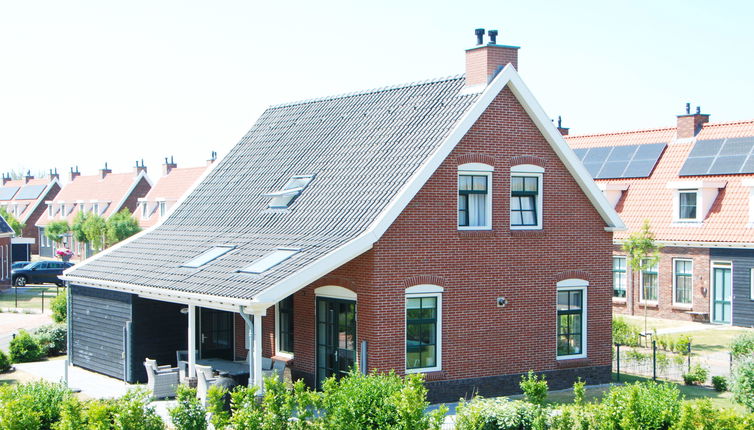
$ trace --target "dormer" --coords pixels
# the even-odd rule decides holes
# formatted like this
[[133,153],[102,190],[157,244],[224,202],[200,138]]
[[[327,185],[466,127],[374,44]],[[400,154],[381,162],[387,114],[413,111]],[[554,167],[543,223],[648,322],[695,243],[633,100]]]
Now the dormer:
[[597,185],[613,208],[615,208],[620,200],[624,192],[628,190],[629,186],[628,184],[616,183],[607,183],[601,182],[596,184]]
[[726,186],[726,181],[692,180],[694,181],[675,181],[667,183],[667,188],[675,190],[673,197],[673,223],[682,223],[697,224],[703,222],[717,197],[719,190]]

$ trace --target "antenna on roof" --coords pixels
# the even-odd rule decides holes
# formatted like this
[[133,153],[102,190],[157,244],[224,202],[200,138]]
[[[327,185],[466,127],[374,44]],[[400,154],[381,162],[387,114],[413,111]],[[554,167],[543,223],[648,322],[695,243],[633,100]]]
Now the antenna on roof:
[[475,30],[475,34],[477,38],[477,45],[482,45],[483,43],[483,38],[485,31],[486,30],[482,28],[478,28],[476,29]]
[[169,164],[168,157],[165,157],[165,164]]
[[560,115],[558,117],[558,128],[562,128],[562,119]]
[[109,163],[105,162],[104,167],[105,170],[108,170],[108,164]]
[[141,162],[141,167],[145,167],[144,161],[142,157]]
[[690,114],[691,107],[690,103],[686,103],[686,114]]
[[174,164],[174,160],[172,154],[170,158],[170,163],[173,164]]

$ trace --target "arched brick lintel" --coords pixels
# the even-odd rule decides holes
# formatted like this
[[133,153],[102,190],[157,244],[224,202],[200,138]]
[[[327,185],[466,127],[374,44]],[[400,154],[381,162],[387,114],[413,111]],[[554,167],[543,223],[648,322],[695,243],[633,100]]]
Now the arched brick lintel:
[[554,282],[562,281],[568,279],[582,279],[587,281],[591,283],[591,276],[588,272],[581,270],[570,270],[566,271],[560,272],[554,275]]
[[354,281],[348,278],[337,276],[327,276],[319,279],[310,285],[311,287],[316,288],[329,285],[338,286],[354,291],[356,291],[355,286],[356,286]]
[[523,156],[518,156],[510,158],[510,166],[514,166],[518,165],[525,164],[535,165],[540,167],[545,168],[546,163],[546,159],[537,156],[529,155],[521,155]]
[[446,287],[446,280],[440,276],[432,275],[417,275],[404,279],[403,282],[404,287],[407,288],[417,285],[426,285],[424,284],[436,285],[442,287]]
[[458,165],[469,163],[481,163],[489,165],[495,167],[495,158],[489,155],[481,153],[468,153],[466,154],[459,155],[456,157]]

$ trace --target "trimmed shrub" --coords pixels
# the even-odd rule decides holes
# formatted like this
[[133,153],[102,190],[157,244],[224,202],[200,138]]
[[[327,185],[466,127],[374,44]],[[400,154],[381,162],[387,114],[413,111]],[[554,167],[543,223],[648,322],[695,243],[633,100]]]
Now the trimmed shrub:
[[[255,395],[257,387],[237,387],[231,394],[231,405],[232,413],[229,422],[234,430],[273,429],[304,429],[321,427],[322,417],[315,417],[314,412],[321,406],[319,394],[306,388],[302,381],[297,381],[292,390],[287,389],[284,384],[274,377],[265,380],[265,393],[260,402]],[[219,392],[214,394],[217,399],[212,409],[223,408]],[[222,429],[218,425],[214,424],[216,429]],[[330,412],[319,409],[325,414]]]
[[34,409],[35,400],[31,395],[25,394],[2,399],[0,402],[0,427],[4,430],[42,430],[41,414]]
[[677,340],[675,346],[675,351],[683,355],[688,355],[689,350],[689,346],[692,342],[692,338],[687,335],[680,335]]
[[543,405],[546,401],[548,394],[548,385],[544,375],[538,376],[537,377],[531,369],[526,376],[522,376],[519,385],[525,396],[526,400],[534,404]]
[[600,404],[588,404],[580,405],[566,405],[557,410],[552,411],[549,417],[548,429],[553,430],[578,430],[607,429],[606,422],[600,419],[605,414],[604,409]]
[[749,359],[738,364],[735,368],[733,374],[733,378],[731,390],[734,396],[734,400],[738,403],[746,407],[751,411],[754,412],[754,359]]
[[54,430],[77,430],[87,428],[87,421],[83,402],[72,396],[62,403],[60,409],[60,420],[53,426]]
[[734,338],[731,344],[731,353],[734,359],[743,359],[747,357],[754,357],[754,332],[739,335]]
[[33,336],[39,345],[43,354],[47,356],[55,356],[65,354],[67,349],[67,326],[64,324],[55,324],[53,325],[47,325],[40,327],[35,331]]
[[612,323],[612,333],[613,343],[630,346],[639,346],[640,341],[639,330],[638,328],[630,324],[624,319],[620,317],[614,317]]
[[690,372],[682,375],[685,385],[704,384],[709,376],[709,370],[699,364],[695,364],[692,368]]
[[196,389],[190,388],[184,385],[179,385],[176,390],[176,399],[177,403],[176,407],[168,409],[173,424],[177,430],[207,430],[206,410],[196,396]]
[[43,357],[42,351],[36,340],[29,333],[24,330],[20,330],[18,334],[10,341],[9,351],[11,360],[16,363],[36,361]]
[[133,429],[148,430],[162,430],[166,428],[161,418],[155,411],[153,407],[149,406],[151,393],[144,388],[130,389],[123,397],[118,400],[114,415],[114,430],[129,430]]
[[0,350],[0,373],[8,372],[11,368],[12,363],[10,357],[4,351]]
[[[11,407],[12,411],[5,411],[1,414],[11,420],[20,419],[25,422],[24,417],[12,418],[19,413],[34,415],[39,422],[39,428],[48,429],[60,419],[60,406],[71,397],[71,391],[62,384],[55,384],[43,381],[38,381],[24,384],[0,386],[0,404],[3,410]],[[0,424],[4,424],[4,420],[0,418]]]
[[728,382],[726,377],[725,376],[717,375],[718,376],[713,376],[711,381],[713,386],[715,390],[719,392],[723,392],[727,390],[728,388]]
[[52,311],[52,317],[55,323],[62,323],[66,321],[67,315],[67,295],[65,291],[61,294],[58,294],[51,302],[50,306]]
[[585,395],[585,383],[580,377],[573,383],[574,404],[578,405],[582,405],[584,403]]
[[226,389],[218,386],[213,385],[208,388],[207,395],[207,412],[211,413],[210,421],[214,428],[218,430],[226,428],[230,422],[230,403],[225,399],[228,399],[230,395]]
[[485,399],[480,397],[476,397],[470,401],[461,400],[456,410],[456,417],[455,426],[456,430],[508,430],[531,429],[538,425],[542,427],[541,421],[545,418],[544,410],[539,406],[525,401],[510,401],[504,398]]
[[603,408],[599,420],[607,426],[617,429],[667,429],[678,419],[680,412],[681,400],[678,388],[671,384],[660,384],[649,382],[637,383],[614,387],[604,397],[602,403]]

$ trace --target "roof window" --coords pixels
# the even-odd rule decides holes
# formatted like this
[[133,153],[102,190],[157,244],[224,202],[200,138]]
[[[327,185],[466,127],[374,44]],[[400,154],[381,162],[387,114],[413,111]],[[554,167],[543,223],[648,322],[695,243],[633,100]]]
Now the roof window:
[[286,209],[297,198],[314,178],[315,175],[298,175],[292,177],[283,187],[281,190],[264,194],[265,197],[271,197],[268,207],[272,209]]
[[240,270],[240,272],[254,274],[260,274],[280,264],[299,252],[299,249],[283,248],[279,248],[263,257],[250,265]]
[[197,256],[191,260],[182,264],[181,267],[198,268],[214,260],[227,253],[235,248],[234,246],[216,246]]

